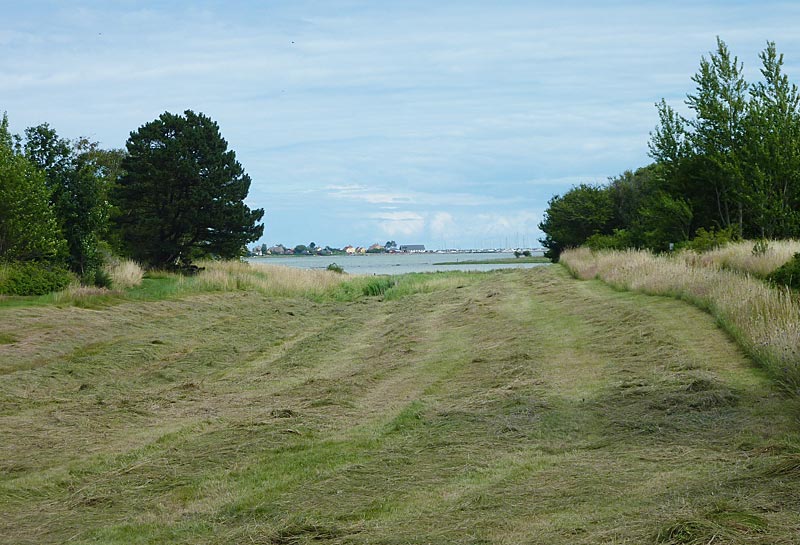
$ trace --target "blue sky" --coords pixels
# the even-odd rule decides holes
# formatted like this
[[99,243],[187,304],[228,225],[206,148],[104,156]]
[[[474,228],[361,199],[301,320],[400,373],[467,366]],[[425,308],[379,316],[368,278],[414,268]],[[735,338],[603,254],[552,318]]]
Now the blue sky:
[[669,2],[407,1],[389,2],[356,0],[236,2],[34,1],[5,3],[0,28],[0,111],[7,111],[13,132],[47,121],[64,137],[88,136],[106,147],[122,147],[130,132],[165,111],[199,110],[213,118],[253,181],[247,204],[266,209],[264,243],[362,245],[389,240],[434,248],[538,245],[538,223],[550,197],[580,182],[596,183],[647,163],[647,139],[657,120],[654,103],[663,97],[680,110],[701,56],[714,48],[718,34],[742,60],[751,81],[758,77],[758,54],[771,39],[786,56],[786,71],[794,82],[800,74],[800,2]]

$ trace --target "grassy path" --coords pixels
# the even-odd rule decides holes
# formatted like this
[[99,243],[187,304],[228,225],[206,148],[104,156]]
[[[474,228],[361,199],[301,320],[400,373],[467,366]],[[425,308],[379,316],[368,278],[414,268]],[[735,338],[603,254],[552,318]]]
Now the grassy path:
[[614,291],[597,282],[574,282],[559,266],[459,277],[431,292],[389,301],[371,298],[349,303],[267,298],[253,293],[202,294],[181,300],[123,304],[100,310],[45,307],[0,309],[0,330],[14,341],[0,346],[0,543],[572,543],[797,543],[800,532],[800,443],[797,402],[785,399],[703,312],[677,301]]

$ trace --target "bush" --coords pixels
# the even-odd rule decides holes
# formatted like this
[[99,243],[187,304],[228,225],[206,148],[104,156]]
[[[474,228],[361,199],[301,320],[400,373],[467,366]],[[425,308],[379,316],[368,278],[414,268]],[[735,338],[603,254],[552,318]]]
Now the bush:
[[793,289],[800,289],[800,253],[795,253],[791,259],[787,262],[768,275],[767,279],[774,284],[779,285],[784,285]]
[[585,245],[594,250],[623,250],[634,246],[632,239],[629,232],[623,229],[615,229],[613,235],[595,234],[586,240]]
[[65,289],[74,279],[73,275],[63,268],[36,262],[14,262],[0,265],[0,294],[22,296],[41,295]]
[[337,273],[342,274],[345,272],[343,268],[334,262],[335,263],[332,263],[327,266],[327,270],[330,271]]
[[760,257],[766,255],[770,249],[768,240],[763,238],[756,241],[753,246],[751,254],[756,257]]
[[682,249],[692,250],[699,253],[705,252],[724,247],[731,242],[737,240],[737,235],[734,225],[724,229],[716,230],[712,228],[709,231],[701,227],[695,232],[695,238],[681,245]]

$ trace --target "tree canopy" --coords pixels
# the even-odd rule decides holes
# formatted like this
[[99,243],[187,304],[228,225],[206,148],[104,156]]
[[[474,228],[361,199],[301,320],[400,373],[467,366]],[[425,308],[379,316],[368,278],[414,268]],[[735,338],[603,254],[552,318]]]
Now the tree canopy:
[[[696,88],[686,96],[685,104],[693,115],[685,119],[663,100],[656,104],[659,121],[650,138],[649,151],[654,163],[610,179],[608,184],[591,192],[583,185],[551,200],[540,228],[546,233],[542,241],[553,258],[564,248],[586,243],[599,247],[641,247],[659,251],[686,244],[693,236],[713,240],[715,231],[722,237],[783,238],[800,236],[800,92],[783,71],[783,55],[778,54],[774,43],[770,41],[759,56],[762,64],[760,81],[749,83],[743,78],[743,65],[730,51],[724,41],[718,38],[715,51],[701,58],[698,72],[691,78]],[[608,193],[612,204],[610,218],[604,215],[607,210],[601,193]]]
[[8,129],[8,118],[4,114],[0,124],[0,259],[7,261],[52,261],[61,259],[66,251],[66,246],[50,201],[50,194],[43,173],[30,161],[25,157],[14,143]]
[[126,145],[127,155],[122,162],[123,173],[113,193],[114,200],[120,212],[115,219],[121,240],[132,257],[152,266],[169,267],[189,263],[196,258],[208,255],[229,258],[241,256],[246,243],[257,239],[263,234],[263,224],[258,223],[263,216],[263,209],[252,210],[243,202],[248,193],[251,181],[221,135],[218,125],[207,116],[188,110],[181,116],[167,112],[131,133]]
[[84,138],[73,142],[60,137],[47,123],[26,129],[25,153],[29,160],[38,166],[44,174],[50,194],[50,199],[67,243],[67,263],[72,271],[79,275],[84,282],[90,284],[94,282],[102,261],[99,249],[100,241],[106,230],[109,215],[108,188],[113,182],[106,166],[108,156],[114,151],[100,150],[97,144]]

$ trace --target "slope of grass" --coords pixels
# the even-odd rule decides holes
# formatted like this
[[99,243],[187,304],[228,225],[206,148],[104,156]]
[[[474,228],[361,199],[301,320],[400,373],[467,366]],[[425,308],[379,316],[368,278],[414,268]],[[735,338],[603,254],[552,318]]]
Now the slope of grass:
[[[679,301],[615,291],[598,282],[576,282],[558,267],[483,274],[418,275],[389,287],[383,295],[350,299],[269,296],[255,288],[208,292],[147,302],[131,300],[95,310],[73,307],[0,308],[5,343],[0,346],[0,543],[548,543],[717,543],[794,544],[800,524],[800,440],[796,402],[782,397],[706,314]],[[413,285],[395,299],[387,295],[404,285]]]

